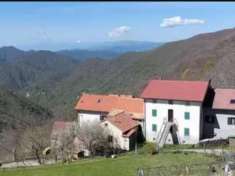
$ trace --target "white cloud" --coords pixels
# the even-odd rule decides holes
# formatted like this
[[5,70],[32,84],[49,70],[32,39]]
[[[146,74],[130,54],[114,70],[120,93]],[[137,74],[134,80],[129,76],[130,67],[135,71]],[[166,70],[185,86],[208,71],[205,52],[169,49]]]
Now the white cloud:
[[108,36],[112,38],[116,38],[122,36],[124,34],[129,32],[131,28],[128,26],[122,26],[115,28],[110,32],[109,31]]
[[176,17],[172,17],[163,19],[162,24],[161,22],[160,27],[173,27],[181,25],[197,24],[204,24],[205,22],[205,20],[197,19],[192,19],[182,18],[179,16],[174,16]]

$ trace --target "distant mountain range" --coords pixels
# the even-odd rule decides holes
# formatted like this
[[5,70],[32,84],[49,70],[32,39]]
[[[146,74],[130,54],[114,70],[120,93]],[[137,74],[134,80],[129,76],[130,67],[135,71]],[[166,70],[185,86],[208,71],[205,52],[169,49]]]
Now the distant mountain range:
[[39,86],[40,88],[44,87],[48,87],[56,83],[56,81],[62,80],[63,78],[68,76],[68,75],[76,66],[78,62],[67,56],[60,55],[56,53],[48,51],[27,51],[29,52],[19,50],[13,47],[5,47],[0,49],[1,62],[0,67],[0,86],[13,90],[18,91],[35,86],[35,87]]
[[164,43],[160,43],[141,41],[118,41],[114,42],[108,42],[94,43],[80,44],[78,48],[76,49],[64,50],[58,51],[58,53],[70,56],[76,59],[83,60],[91,58],[96,58],[111,59],[116,58],[121,55],[128,52],[137,52],[150,50],[154,48],[156,48],[162,45]]
[[[134,49],[130,51],[130,44],[126,45],[126,49],[120,49],[117,44],[115,46],[108,44],[97,46],[91,46],[101,53],[99,56],[89,49],[92,54],[79,54],[80,50],[87,50],[87,48],[80,48],[78,53],[76,50],[52,52],[48,51],[20,51],[15,48],[4,48],[0,49],[0,86],[11,89],[24,96],[28,94],[31,100],[49,108],[54,112],[55,116],[64,116],[73,117],[73,106],[81,92],[106,93],[118,93],[139,95],[139,94],[149,79],[157,78],[168,79],[201,80],[212,80],[212,85],[216,87],[222,87],[235,88],[235,29],[229,29],[216,32],[198,35],[188,39],[159,45],[144,51],[138,49],[137,53]],[[108,54],[102,54],[103,50],[111,52]],[[115,59],[107,59],[116,54]],[[119,55],[121,51],[125,52]]]
[[122,40],[124,41],[110,41],[94,43],[80,44],[78,48],[80,49],[93,50],[110,50],[114,52],[122,53],[127,52],[133,52],[144,51],[159,47],[159,46],[163,44],[163,43],[158,42],[140,41]]
[[[119,56],[125,50],[119,51],[112,51],[111,47],[106,50],[99,50],[98,47],[96,51],[90,50],[67,50],[55,52],[43,50],[39,51],[32,50],[30,51],[24,51],[11,46],[9,46],[0,48],[0,87],[9,90],[16,92],[24,98],[26,95],[36,103],[40,103],[42,106],[47,107],[53,102],[51,101],[48,102],[46,97],[53,97],[53,94],[57,94],[55,91],[57,84],[60,84],[65,78],[67,79],[75,70],[76,72],[81,61],[83,61],[86,63],[90,63],[90,61],[84,61],[90,58],[92,63],[93,58],[99,58],[98,62],[103,62],[102,58],[107,59],[112,59]],[[124,42],[119,42],[118,45],[120,48],[124,48]],[[105,47],[116,46],[114,43],[107,45],[107,42]],[[136,50],[141,49],[140,44],[138,44],[138,48],[132,47]],[[126,49],[130,52],[130,47]],[[143,47],[145,42],[142,41]],[[8,97],[2,96],[2,102],[4,97]],[[56,98],[52,98],[54,102]],[[59,104],[62,103],[63,99]]]
[[[212,80],[212,85],[218,87],[235,88],[235,29],[229,29],[221,31],[198,35],[188,39],[165,44],[155,49],[149,51],[143,52],[126,53],[113,60],[101,60],[97,59],[89,60],[78,65],[70,75],[61,82],[57,84],[53,97],[55,97],[51,106],[54,106],[56,110],[66,108],[66,111],[72,110],[78,96],[81,92],[106,93],[133,94],[138,96],[148,81],[153,78],[172,79],[195,80]],[[59,104],[63,101],[63,105]],[[51,99],[47,101],[52,101]]]

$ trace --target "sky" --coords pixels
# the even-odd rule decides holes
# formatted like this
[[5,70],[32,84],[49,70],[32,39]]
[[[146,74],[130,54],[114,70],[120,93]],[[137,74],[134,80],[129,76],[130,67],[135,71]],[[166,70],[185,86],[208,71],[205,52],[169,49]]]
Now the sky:
[[0,2],[0,46],[14,46],[23,49],[59,49],[80,46],[85,43],[94,42],[129,40],[145,41],[164,42],[174,41],[188,38],[201,33],[212,32],[228,28],[233,28],[235,25],[235,2],[66,2]]

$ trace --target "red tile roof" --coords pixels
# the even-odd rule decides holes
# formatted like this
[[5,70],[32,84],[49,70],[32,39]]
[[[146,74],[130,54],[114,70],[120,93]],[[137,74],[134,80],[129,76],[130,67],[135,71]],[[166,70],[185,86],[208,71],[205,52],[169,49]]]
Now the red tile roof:
[[235,99],[235,89],[216,89],[215,91],[215,95],[213,103],[213,109],[217,109],[230,110],[235,110],[235,104],[232,104],[231,101],[233,99]]
[[132,119],[132,115],[131,114],[126,112],[121,112],[123,113],[120,113],[114,116],[109,116],[106,120],[115,126],[122,131],[122,132],[124,136],[130,136],[134,132],[136,131],[136,127],[139,125],[138,122]]
[[117,95],[107,95],[83,94],[77,103],[75,107],[76,110],[94,111],[97,112],[110,112],[114,110],[123,110],[128,112],[140,114],[144,114],[144,103],[143,99],[139,98],[134,98],[130,96],[122,95],[121,96]]
[[142,98],[147,99],[155,99],[172,100],[193,101],[201,102],[203,101],[207,91],[209,84],[209,82],[205,81],[191,81],[171,80],[151,80],[147,86],[145,88],[141,95]]

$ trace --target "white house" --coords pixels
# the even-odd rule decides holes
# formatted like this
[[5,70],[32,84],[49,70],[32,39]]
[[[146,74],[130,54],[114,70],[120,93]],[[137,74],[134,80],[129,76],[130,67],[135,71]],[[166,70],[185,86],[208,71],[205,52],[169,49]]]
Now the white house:
[[144,103],[143,99],[139,98],[135,98],[131,96],[127,95],[112,95],[114,94],[109,95],[87,94],[82,94],[82,95],[77,103],[75,107],[76,112],[77,111],[78,115],[77,117],[79,125],[81,126],[85,123],[94,122],[102,122],[107,116],[111,114],[113,115],[122,111],[128,112],[132,114],[133,114],[133,119],[137,121],[142,125],[143,125],[144,117]]
[[211,116],[215,118],[210,122],[214,124],[214,131],[215,137],[219,138],[223,138],[225,139],[229,137],[234,137],[235,135],[235,89],[215,89],[215,95],[213,103],[213,110],[214,114],[215,115]]
[[109,142],[111,142],[114,147],[117,148],[128,151],[134,149],[136,142],[137,144],[137,139],[139,130],[139,126],[138,122],[132,119],[132,114],[124,112],[122,112],[113,116],[109,116],[103,123],[102,121],[102,126],[103,126],[105,130],[108,135]]
[[145,106],[145,126],[146,140],[152,142],[158,142],[161,147],[166,143],[171,143],[194,144],[199,142],[202,137],[203,129],[203,103],[205,99],[209,85],[209,82],[203,81],[183,81],[161,80],[151,80],[145,88],[141,95],[142,98],[144,98]]

